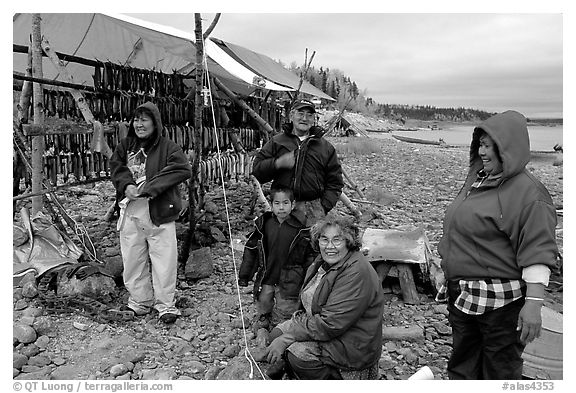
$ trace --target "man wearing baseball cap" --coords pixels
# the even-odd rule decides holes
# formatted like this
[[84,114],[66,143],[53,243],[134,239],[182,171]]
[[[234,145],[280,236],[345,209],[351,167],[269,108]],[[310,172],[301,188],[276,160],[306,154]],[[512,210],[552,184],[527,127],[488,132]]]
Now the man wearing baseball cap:
[[334,207],[339,198],[343,188],[342,169],[334,147],[331,143],[322,137],[324,130],[320,127],[315,125],[315,105],[308,99],[298,99],[293,103],[289,115],[290,122],[282,125],[282,132],[276,135],[262,147],[255,157],[253,165],[253,174],[260,183],[266,183],[272,180],[272,188],[288,188],[293,189],[296,203],[295,209],[303,211],[306,216],[306,225],[310,226],[323,217]]

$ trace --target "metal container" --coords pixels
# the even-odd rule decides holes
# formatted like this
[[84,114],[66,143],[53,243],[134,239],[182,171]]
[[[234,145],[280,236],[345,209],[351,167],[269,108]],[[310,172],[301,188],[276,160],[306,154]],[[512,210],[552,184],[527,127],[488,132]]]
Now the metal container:
[[540,337],[528,344],[525,348],[522,357],[524,361],[523,370],[523,376],[533,379],[542,379],[563,380],[563,315],[543,305],[541,310],[542,322],[542,328]]

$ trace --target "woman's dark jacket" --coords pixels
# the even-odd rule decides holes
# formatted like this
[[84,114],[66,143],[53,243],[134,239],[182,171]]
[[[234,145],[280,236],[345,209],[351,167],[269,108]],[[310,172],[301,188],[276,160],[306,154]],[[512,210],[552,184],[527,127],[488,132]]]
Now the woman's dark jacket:
[[[296,236],[291,238],[287,236],[281,240],[290,242],[288,253],[281,267],[278,288],[283,298],[290,299],[297,299],[304,280],[306,270],[313,261],[316,255],[310,244],[310,230],[304,225],[305,219],[301,211],[293,211],[284,223],[298,230]],[[264,234],[263,230],[266,220],[274,219],[272,212],[266,212],[255,220],[255,229],[249,236],[244,249],[243,260],[239,272],[239,279],[249,281],[256,275],[254,282],[254,299],[258,299],[266,273],[267,265],[266,261],[268,253],[264,246]]]
[[145,145],[136,135],[132,118],[128,132],[128,136],[119,142],[110,160],[111,174],[111,179],[116,189],[116,200],[120,202],[125,196],[124,191],[129,184],[136,184],[132,174],[127,165],[128,152],[137,152],[142,146],[147,155],[146,164],[146,182],[141,192],[141,196],[149,198],[149,208],[151,220],[156,226],[177,220],[182,207],[182,203],[177,185],[191,177],[191,168],[187,158],[177,144],[162,136],[163,127],[159,110],[154,104],[148,102],[141,105],[150,111],[153,115],[156,129]]
[[323,362],[344,370],[363,370],[375,364],[380,358],[382,347],[382,326],[384,299],[381,283],[375,270],[360,251],[350,251],[342,260],[331,266],[327,266],[320,256],[308,269],[303,287],[314,277],[321,266],[327,271],[320,281],[313,296],[311,308],[312,316],[308,316],[304,311],[293,315],[290,332],[296,341],[318,341],[322,352],[321,357]]
[[[310,130],[310,137],[302,142],[292,131],[292,123],[283,124],[283,132],[276,135],[268,142],[262,148],[255,156],[253,166],[253,173],[257,180],[263,184],[273,180],[271,188],[288,188],[293,189],[296,201],[309,201],[320,198],[323,207],[326,213],[335,206],[339,199],[343,186],[342,169],[334,147],[326,139],[322,137],[323,129],[314,125]],[[275,160],[284,153],[296,151],[296,163],[292,169],[275,169]]]

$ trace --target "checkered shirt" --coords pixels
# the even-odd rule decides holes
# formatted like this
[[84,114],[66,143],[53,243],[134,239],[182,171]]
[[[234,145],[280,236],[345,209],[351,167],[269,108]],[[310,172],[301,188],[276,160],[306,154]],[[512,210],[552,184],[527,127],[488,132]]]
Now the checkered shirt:
[[[461,292],[455,301],[454,306],[461,311],[470,315],[480,315],[504,306],[523,297],[523,281],[519,280],[495,279],[487,279],[485,280],[459,280]],[[447,287],[443,284],[436,297],[437,301],[447,300]]]

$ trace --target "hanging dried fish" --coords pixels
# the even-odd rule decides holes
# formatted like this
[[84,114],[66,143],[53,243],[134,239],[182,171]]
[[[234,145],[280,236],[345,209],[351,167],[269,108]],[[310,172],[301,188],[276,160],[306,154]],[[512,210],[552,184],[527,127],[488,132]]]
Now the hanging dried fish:
[[101,89],[102,78],[100,66],[99,65],[95,65],[97,66],[94,66],[94,75],[92,76],[94,84],[95,89]]

